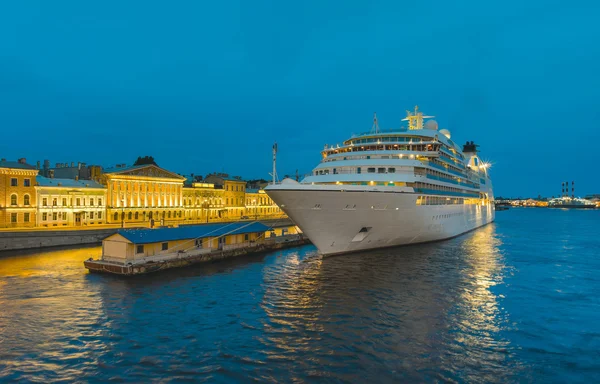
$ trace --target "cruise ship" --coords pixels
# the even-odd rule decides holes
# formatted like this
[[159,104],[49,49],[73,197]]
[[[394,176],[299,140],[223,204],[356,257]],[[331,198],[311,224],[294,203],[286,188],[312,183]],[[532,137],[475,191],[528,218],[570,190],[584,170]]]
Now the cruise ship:
[[370,132],[352,136],[341,144],[324,146],[320,163],[300,182],[287,178],[280,183],[270,185],[264,190],[307,236],[323,255],[347,253],[379,248],[434,241],[454,237],[492,222],[495,216],[493,190],[489,172],[489,164],[479,158],[477,146],[472,140],[461,148],[451,140],[451,133],[446,129],[440,129],[432,116],[424,116],[416,106],[414,111],[407,111],[406,126],[398,129],[380,130],[376,114]]

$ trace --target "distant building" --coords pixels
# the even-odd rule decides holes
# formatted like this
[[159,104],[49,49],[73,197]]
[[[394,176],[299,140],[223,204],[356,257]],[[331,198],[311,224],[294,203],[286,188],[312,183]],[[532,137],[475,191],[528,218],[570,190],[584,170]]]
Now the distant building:
[[107,218],[109,223],[135,223],[144,224],[153,223],[157,225],[165,224],[169,221],[183,220],[183,185],[186,178],[152,164],[133,166],[126,166],[122,164],[110,169],[105,169],[102,178],[103,184],[107,186]]
[[280,216],[284,214],[279,207],[275,203],[265,192],[264,190],[248,189],[246,192],[246,201],[247,215],[251,218],[265,217],[274,216]]
[[40,161],[37,162],[37,167],[40,171],[40,175],[49,178],[69,179],[80,180],[93,180],[99,183],[102,172],[102,167],[95,165],[88,165],[82,162],[60,163],[56,163],[54,168],[51,168],[49,160],[44,160],[43,167],[40,168]]
[[35,166],[27,164],[25,158],[22,158],[17,161],[8,161],[5,159],[0,159],[0,227],[31,227],[35,226],[36,218],[36,206],[35,179],[38,172]]
[[226,219],[226,218],[237,219],[245,215],[245,198],[246,182],[242,180],[240,176],[229,177],[229,174],[219,173],[208,174],[204,179],[204,182],[214,184],[216,189],[223,189],[222,197],[224,205],[226,208],[219,213],[219,218]]
[[83,226],[89,226],[102,224],[106,223],[106,187],[91,180],[83,180],[48,178],[38,175],[36,179],[37,209],[37,227]]

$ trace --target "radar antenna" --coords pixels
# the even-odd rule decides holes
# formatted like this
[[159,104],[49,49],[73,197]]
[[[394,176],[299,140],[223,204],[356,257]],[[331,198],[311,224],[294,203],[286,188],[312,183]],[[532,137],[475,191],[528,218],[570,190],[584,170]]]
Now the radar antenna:
[[423,129],[423,119],[428,118],[432,118],[436,116],[423,116],[423,113],[419,111],[418,106],[415,106],[414,112],[408,111],[407,109],[407,117],[401,120],[404,121],[408,121],[409,123],[408,129],[410,130],[414,130]]

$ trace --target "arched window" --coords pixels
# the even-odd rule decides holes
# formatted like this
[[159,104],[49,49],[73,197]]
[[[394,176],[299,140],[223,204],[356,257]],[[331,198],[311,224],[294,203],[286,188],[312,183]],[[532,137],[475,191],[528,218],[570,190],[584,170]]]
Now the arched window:
[[114,215],[114,221],[117,221],[118,219],[118,213],[115,212]]
[[171,218],[171,211],[169,211],[168,214],[168,218]]
[[27,194],[25,194],[24,197],[24,205],[29,206],[30,204],[30,196]]
[[12,194],[11,197],[11,205],[16,206],[17,204],[17,196],[16,194]]
[[128,215],[128,220],[132,220],[133,215],[132,212],[129,212]]
[[137,212],[135,212],[135,220],[138,220],[139,218],[139,213]]

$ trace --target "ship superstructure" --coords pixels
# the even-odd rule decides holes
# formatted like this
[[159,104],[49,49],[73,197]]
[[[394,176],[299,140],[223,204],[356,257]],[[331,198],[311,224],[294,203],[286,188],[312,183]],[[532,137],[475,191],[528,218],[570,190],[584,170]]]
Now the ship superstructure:
[[451,140],[451,133],[446,129],[439,130],[433,116],[425,116],[415,107],[414,111],[407,111],[407,126],[399,129],[381,130],[375,114],[371,131],[350,138],[341,144],[325,146],[321,153],[322,159],[312,172],[299,183],[290,179],[266,188],[266,192],[304,232],[324,255],[436,240],[452,237],[494,221],[493,192],[488,163],[480,160],[476,143],[468,142],[461,148]]

